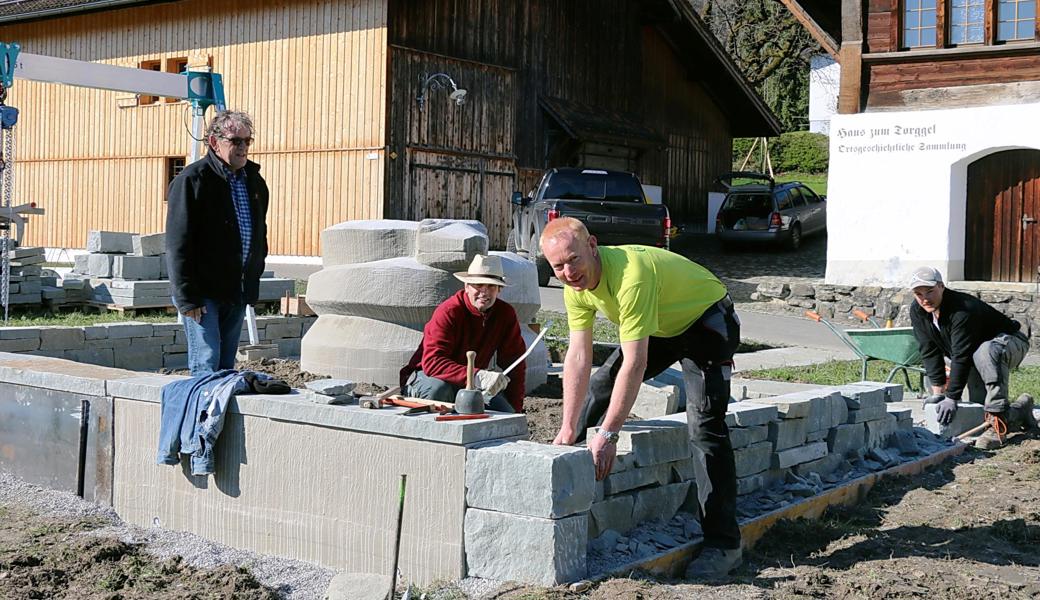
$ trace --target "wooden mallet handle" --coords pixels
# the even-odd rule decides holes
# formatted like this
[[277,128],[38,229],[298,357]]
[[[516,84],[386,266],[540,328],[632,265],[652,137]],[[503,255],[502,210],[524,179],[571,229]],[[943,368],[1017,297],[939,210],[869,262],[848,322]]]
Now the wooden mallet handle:
[[467,357],[466,390],[474,390],[473,381],[476,351],[467,351],[466,355]]

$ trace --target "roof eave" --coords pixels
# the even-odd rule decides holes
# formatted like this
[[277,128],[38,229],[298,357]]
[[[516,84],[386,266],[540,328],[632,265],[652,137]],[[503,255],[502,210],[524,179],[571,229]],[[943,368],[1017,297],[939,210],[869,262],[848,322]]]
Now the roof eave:
[[[98,0],[80,5],[34,10],[22,13],[4,15],[0,15],[0,24],[9,24],[63,17],[74,14],[110,10],[137,5],[154,4],[158,2],[144,0]],[[159,2],[169,2],[177,0],[159,0]]]

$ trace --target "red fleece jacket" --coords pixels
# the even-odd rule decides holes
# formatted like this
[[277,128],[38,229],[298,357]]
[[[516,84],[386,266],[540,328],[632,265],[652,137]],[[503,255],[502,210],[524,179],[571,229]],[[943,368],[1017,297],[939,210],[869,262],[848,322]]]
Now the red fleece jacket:
[[[439,305],[424,329],[423,339],[408,364],[401,372],[402,387],[412,372],[420,369],[426,374],[461,388],[466,384],[466,351],[476,351],[475,370],[486,369],[497,350],[497,363],[503,370],[523,354],[526,348],[514,308],[499,298],[484,315],[471,305],[463,289]],[[522,362],[509,373],[510,381],[505,391],[507,400],[517,412],[522,411],[525,385],[525,363]]]

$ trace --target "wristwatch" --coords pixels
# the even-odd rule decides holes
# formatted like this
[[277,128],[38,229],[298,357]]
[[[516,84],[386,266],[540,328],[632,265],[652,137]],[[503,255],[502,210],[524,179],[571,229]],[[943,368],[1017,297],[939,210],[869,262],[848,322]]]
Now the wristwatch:
[[609,444],[614,444],[616,445],[620,437],[619,432],[614,432],[601,429],[598,431],[598,435],[603,438]]

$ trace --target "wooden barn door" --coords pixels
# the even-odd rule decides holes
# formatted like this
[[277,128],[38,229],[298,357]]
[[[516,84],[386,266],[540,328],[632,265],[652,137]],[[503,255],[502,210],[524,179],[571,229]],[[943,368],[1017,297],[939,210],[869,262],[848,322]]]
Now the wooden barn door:
[[969,280],[1018,282],[1032,282],[1037,280],[1037,269],[1040,265],[1040,192],[1040,150],[1012,150],[991,154],[969,165],[965,243],[965,278]]

